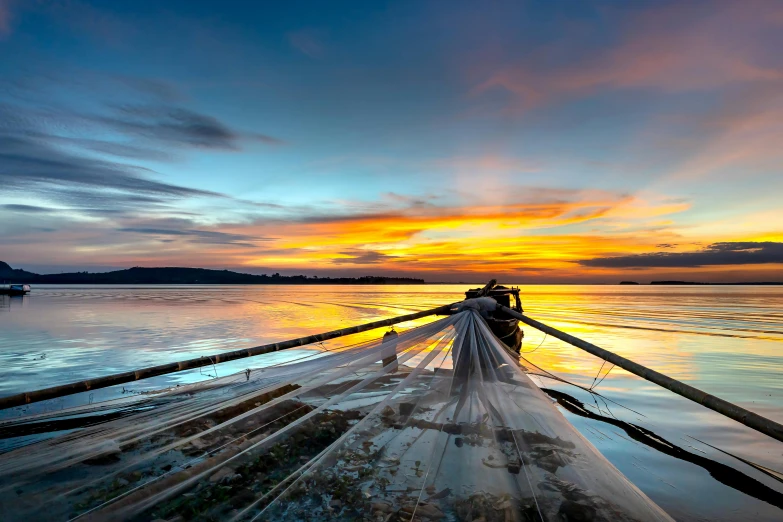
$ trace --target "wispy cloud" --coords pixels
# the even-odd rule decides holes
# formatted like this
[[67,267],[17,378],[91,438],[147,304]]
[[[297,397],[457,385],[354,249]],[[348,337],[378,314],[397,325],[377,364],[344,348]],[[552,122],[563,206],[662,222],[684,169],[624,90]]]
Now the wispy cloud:
[[318,58],[323,55],[325,48],[323,43],[324,33],[316,29],[308,28],[287,32],[286,36],[290,45],[302,53],[311,58]]
[[388,261],[389,256],[380,252],[373,251],[350,250],[339,252],[339,254],[346,257],[335,257],[331,262],[338,265],[376,265]]
[[780,137],[783,133],[783,81],[778,83],[739,89],[723,96],[722,104],[702,117],[692,118],[691,124],[695,138],[684,155],[684,160],[661,180],[674,179],[680,180],[701,179],[718,174],[731,178],[740,170],[746,179],[780,171],[783,166],[783,150],[780,146]]
[[125,227],[117,229],[118,232],[123,232],[156,237],[174,236],[183,238],[192,243],[196,243],[216,245],[228,245],[253,248],[257,246],[255,242],[268,241],[268,238],[256,237],[251,235],[222,232],[218,230],[209,230],[185,228],[163,228],[141,227]]
[[171,83],[164,80],[131,76],[127,75],[115,74],[109,78],[118,84],[124,85],[141,93],[145,93],[160,101],[168,103],[173,103],[182,102],[185,97],[181,90]]
[[244,138],[268,144],[280,144],[282,140],[269,136],[256,133],[240,133],[228,127],[216,118],[178,107],[165,107],[124,105],[126,106],[115,107],[111,114],[104,116],[97,116],[92,119],[124,134],[134,135],[157,142],[190,147],[224,150],[239,150],[239,141]]
[[137,160],[145,160],[161,162],[167,162],[174,161],[175,155],[161,148],[155,148],[138,144],[124,143],[95,139],[65,136],[29,131],[24,134],[28,137],[41,140],[47,143],[80,148],[85,150],[116,157]]
[[55,197],[58,190],[66,190],[78,187],[89,190],[107,190],[118,191],[130,194],[140,194],[162,198],[171,197],[203,196],[220,197],[217,193],[160,182],[145,176],[151,173],[146,169],[73,155],[53,148],[41,141],[17,136],[0,135],[0,183],[6,190],[19,190],[27,192],[43,191]]
[[31,205],[19,204],[4,204],[0,206],[1,209],[22,213],[48,213],[53,210],[50,208]]
[[451,172],[476,174],[481,172],[481,175],[496,174],[512,175],[513,174],[537,172],[541,171],[541,165],[529,160],[521,158],[496,154],[483,154],[476,156],[454,156],[446,158],[432,160],[426,163],[425,166],[440,169],[445,169]]
[[[99,80],[128,86],[126,94],[132,97],[139,92],[148,103],[95,103],[95,110],[61,107],[56,102],[36,105],[26,102],[15,104],[0,104],[0,183],[4,190],[4,196],[51,204],[53,210],[99,217],[115,216],[122,213],[145,214],[166,211],[181,215],[183,210],[174,208],[176,202],[193,198],[230,199],[225,194],[161,181],[162,174],[147,166],[149,161],[170,162],[192,150],[238,151],[252,143],[275,144],[281,141],[269,136],[238,130],[214,117],[163,101],[177,97],[177,90],[165,82],[123,76],[106,78],[101,76]],[[23,85],[13,87],[36,95],[35,88]],[[39,80],[45,89],[50,88],[46,80]],[[246,201],[239,206],[258,206]]]
[[[780,44],[780,37],[775,35],[783,26],[778,3],[758,1],[739,4],[732,2],[715,3],[709,7],[692,3],[678,3],[672,6],[654,7],[633,15],[616,19],[614,11],[606,11],[607,23],[619,24],[621,31],[620,42],[596,48],[584,48],[580,39],[563,39],[562,43],[534,50],[515,62],[502,65],[474,88],[474,93],[480,94],[493,89],[503,89],[515,95],[513,108],[518,111],[550,103],[563,98],[592,94],[599,90],[634,89],[652,89],[662,91],[697,91],[750,82],[783,82],[783,65],[769,56],[770,45]],[[562,55],[577,56],[578,60],[562,61]]]
[[783,243],[777,242],[722,242],[712,244],[703,250],[692,252],[657,252],[622,256],[602,257],[578,261],[581,265],[591,267],[616,268],[655,268],[682,267],[691,268],[715,265],[749,265],[778,263],[783,265]]
[[[10,82],[3,86],[5,97],[4,103],[0,103],[0,129],[9,134],[33,137],[50,143],[80,147],[86,150],[126,158],[159,161],[169,161],[195,149],[235,152],[251,148],[255,145],[269,146],[284,144],[283,140],[265,133],[241,129],[219,118],[183,106],[184,96],[173,84],[154,79],[121,75],[109,75],[76,69],[65,75],[32,75],[24,81]],[[92,101],[76,110],[66,99],[72,95],[87,96]]]

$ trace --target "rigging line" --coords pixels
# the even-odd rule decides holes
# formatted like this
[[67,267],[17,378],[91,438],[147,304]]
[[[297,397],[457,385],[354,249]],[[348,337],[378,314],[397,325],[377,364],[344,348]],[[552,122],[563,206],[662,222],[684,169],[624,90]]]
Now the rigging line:
[[518,352],[521,354],[524,353],[526,354],[535,352],[539,348],[543,345],[544,341],[547,339],[548,333],[545,333],[545,335],[540,344],[534,349],[530,351],[522,351]]
[[601,394],[560,377],[544,369],[522,356],[522,360],[544,373],[538,374],[527,372],[531,375],[536,375],[551,378],[551,379],[565,383],[581,389],[589,393],[594,394],[616,405],[628,410],[641,416],[647,418],[645,415],[632,409]]
[[686,434],[686,436],[703,444],[720,452],[730,456],[740,461],[773,478],[780,482],[783,482],[783,473],[777,471],[766,467],[743,458],[728,452],[690,435]]
[[565,379],[559,377],[543,370],[545,373],[540,374],[536,373],[528,373],[531,375],[542,377],[546,377],[578,388],[602,398],[603,399],[632,412],[643,417],[647,418],[645,415],[599,393]]
[[531,361],[524,357],[521,357],[521,359],[528,363],[530,365],[536,368],[548,376],[550,376],[554,378],[559,378],[550,372],[542,368]]
[[589,389],[593,390],[595,388],[605,379],[615,366],[613,363],[612,366],[610,368],[602,378]]
[[603,360],[603,362],[596,375],[590,387],[591,391],[594,386],[596,381],[602,370],[604,366],[607,361],[605,360]]
[[602,399],[605,405],[607,410],[613,418],[617,419],[617,418],[610,409],[606,400],[603,396],[599,395],[596,392],[596,395]]
[[215,362],[213,360],[211,356],[205,356],[212,364],[215,375],[212,375],[208,373],[204,373],[203,368],[203,366],[199,368],[200,375],[209,377],[214,379],[218,379],[217,371],[215,366]]
[[591,397],[594,401],[595,406],[599,413],[603,415],[603,412],[599,405],[595,395],[591,394]]

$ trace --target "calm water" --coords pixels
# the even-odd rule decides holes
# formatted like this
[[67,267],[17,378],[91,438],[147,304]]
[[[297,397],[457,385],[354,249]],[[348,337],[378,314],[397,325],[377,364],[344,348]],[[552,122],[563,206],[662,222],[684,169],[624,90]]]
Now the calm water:
[[[38,286],[25,298],[0,297],[0,395],[56,385],[115,372],[297,337],[411,312],[459,300],[466,285],[430,286],[328,286],[310,287],[280,286],[221,287],[207,286],[138,287]],[[530,316],[783,423],[783,287],[760,287],[522,286],[524,309]],[[563,412],[600,451],[640,488],[676,518],[684,520],[783,520],[783,484],[745,463],[703,443],[774,470],[783,471],[783,445],[614,367],[595,390],[621,405],[599,399],[577,388],[545,378],[533,377],[538,384],[567,393],[584,402],[592,413],[639,425],[662,437],[679,457],[664,454],[633,439],[617,425]],[[567,380],[589,387],[602,366],[600,360],[526,327],[523,364],[532,368],[530,362]],[[305,353],[301,350],[256,358],[196,371],[27,407],[3,413],[18,416],[199,379],[278,362]],[[383,333],[372,332],[324,344],[329,349]]]

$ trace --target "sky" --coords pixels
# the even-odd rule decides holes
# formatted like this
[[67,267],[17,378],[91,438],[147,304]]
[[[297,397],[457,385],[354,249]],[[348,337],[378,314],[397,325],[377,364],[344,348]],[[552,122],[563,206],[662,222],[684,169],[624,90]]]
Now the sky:
[[620,280],[783,281],[783,3],[777,0],[712,1],[402,2],[317,2],[0,0],[0,261],[38,272],[99,271],[136,266],[194,266],[251,272],[328,276],[403,275],[434,281],[481,281],[493,277],[513,283],[615,283]]

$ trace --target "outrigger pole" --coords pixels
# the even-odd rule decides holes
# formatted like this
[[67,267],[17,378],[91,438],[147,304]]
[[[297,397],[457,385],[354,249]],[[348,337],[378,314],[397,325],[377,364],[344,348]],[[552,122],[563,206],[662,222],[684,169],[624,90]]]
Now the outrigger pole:
[[451,304],[432,309],[319,334],[238,350],[140,369],[38,390],[0,398],[0,410],[46,400],[98,389],[184,370],[192,369],[297,347],[413,320],[433,315],[451,315]]
[[498,305],[498,309],[528,325],[596,356],[675,393],[743,424],[748,427],[765,434],[783,443],[783,425],[672,378],[590,343],[533,319],[502,305]]

